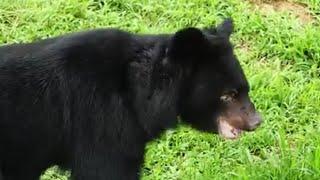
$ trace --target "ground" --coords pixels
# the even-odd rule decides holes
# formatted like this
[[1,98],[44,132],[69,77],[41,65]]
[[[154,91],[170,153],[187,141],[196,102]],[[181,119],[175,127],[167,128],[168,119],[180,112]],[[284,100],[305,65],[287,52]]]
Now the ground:
[[[146,33],[172,32],[182,27],[193,26],[201,27],[220,22],[224,16],[233,16],[236,27],[232,40],[235,45],[235,49],[251,85],[251,95],[264,119],[264,124],[254,133],[245,133],[241,139],[234,141],[226,141],[215,135],[201,133],[188,127],[180,127],[176,130],[168,131],[158,140],[149,144],[147,148],[146,161],[142,171],[144,180],[181,179],[287,179],[318,179],[320,175],[320,66],[320,3],[316,0],[294,0],[290,1],[254,0],[247,1],[237,0],[178,0],[174,1],[168,0],[159,1],[155,0],[109,0],[104,2],[97,0],[71,0],[67,1],[61,0],[52,1],[42,0],[0,0],[0,43],[27,42],[37,39],[44,38],[85,29],[101,27],[117,27],[135,32]],[[56,167],[50,169],[42,176],[42,180],[67,179],[69,172],[62,172]]]

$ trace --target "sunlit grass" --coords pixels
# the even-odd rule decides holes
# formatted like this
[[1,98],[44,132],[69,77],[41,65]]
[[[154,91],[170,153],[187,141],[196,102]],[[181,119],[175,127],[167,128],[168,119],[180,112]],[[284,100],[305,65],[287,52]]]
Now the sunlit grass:
[[[235,45],[235,49],[251,85],[251,95],[264,119],[264,123],[255,133],[247,133],[240,139],[236,141],[224,141],[217,136],[198,132],[187,127],[180,127],[176,130],[171,130],[167,132],[159,139],[149,144],[147,148],[146,161],[142,171],[145,180],[190,179],[258,179],[318,179],[320,175],[320,78],[320,29],[319,25],[320,3],[316,0],[297,0],[310,10],[314,22],[301,22],[292,12],[276,11],[265,14],[251,2],[239,0],[165,0],[161,1],[151,0],[111,0],[107,1],[63,0],[50,1],[46,0],[0,0],[0,43],[26,42],[76,31],[101,27],[117,27],[134,32],[145,33],[152,33],[173,32],[178,29],[187,26],[205,27],[220,22],[223,17],[232,16],[236,25],[235,34],[231,37]],[[42,176],[42,180],[57,179],[65,179],[69,175],[51,168]]]

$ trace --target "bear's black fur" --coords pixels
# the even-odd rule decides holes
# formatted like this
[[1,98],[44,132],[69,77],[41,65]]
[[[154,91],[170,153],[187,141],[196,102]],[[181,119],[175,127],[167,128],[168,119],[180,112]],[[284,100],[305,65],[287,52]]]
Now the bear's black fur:
[[0,48],[0,175],[0,179],[9,180],[25,180],[38,179],[41,173],[52,165],[58,165],[71,170],[73,179],[82,180],[97,180],[101,179],[128,180],[139,179],[139,170],[143,162],[145,145],[164,131],[177,125],[177,115],[181,116],[182,120],[201,130],[218,132],[216,118],[222,110],[223,104],[219,98],[225,89],[236,88],[247,96],[249,89],[248,84],[239,64],[233,53],[229,39],[232,29],[232,20],[227,20],[218,27],[202,30],[195,28],[185,28],[174,34],[152,35],[138,35],[115,29],[103,29],[71,34],[32,43],[7,45]]

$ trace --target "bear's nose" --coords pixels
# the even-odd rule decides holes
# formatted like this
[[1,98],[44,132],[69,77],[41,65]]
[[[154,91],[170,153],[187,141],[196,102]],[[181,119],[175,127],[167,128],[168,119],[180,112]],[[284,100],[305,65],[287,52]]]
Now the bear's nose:
[[258,113],[254,113],[254,114],[251,118],[250,116],[249,125],[249,130],[252,131],[254,130],[261,125],[262,121],[261,115]]

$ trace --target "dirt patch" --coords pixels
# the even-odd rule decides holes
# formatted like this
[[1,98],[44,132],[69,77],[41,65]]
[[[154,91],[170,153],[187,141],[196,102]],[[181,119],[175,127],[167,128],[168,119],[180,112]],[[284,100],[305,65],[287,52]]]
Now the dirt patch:
[[249,1],[256,5],[264,14],[268,14],[268,13],[276,11],[277,12],[288,12],[292,14],[298,18],[303,24],[309,23],[314,21],[314,17],[313,17],[308,9],[305,5],[298,3],[281,0],[251,0]]

